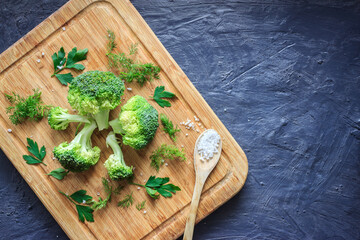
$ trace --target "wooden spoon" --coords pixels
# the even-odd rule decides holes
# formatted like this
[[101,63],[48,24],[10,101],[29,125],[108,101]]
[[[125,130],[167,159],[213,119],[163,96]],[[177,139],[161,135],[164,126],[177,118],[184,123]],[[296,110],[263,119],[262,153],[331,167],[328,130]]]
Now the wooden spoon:
[[205,182],[209,175],[217,164],[220,158],[222,147],[222,142],[220,138],[218,149],[218,153],[215,153],[212,159],[208,160],[201,161],[200,156],[198,152],[198,143],[200,139],[207,131],[211,130],[216,131],[212,129],[210,129],[203,132],[198,138],[195,144],[194,155],[194,166],[196,175],[196,179],[195,184],[190,210],[186,223],[185,232],[184,230],[183,240],[191,240],[193,236],[194,227],[196,218],[197,211],[199,203],[202,190]]

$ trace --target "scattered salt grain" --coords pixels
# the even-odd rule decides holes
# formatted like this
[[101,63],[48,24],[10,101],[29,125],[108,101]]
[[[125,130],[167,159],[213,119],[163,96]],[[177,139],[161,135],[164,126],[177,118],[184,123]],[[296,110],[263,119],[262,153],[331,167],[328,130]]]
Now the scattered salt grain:
[[46,55],[44,54],[46,53],[42,52],[42,56]]
[[143,176],[143,173],[140,173],[140,176]]
[[143,180],[144,184],[146,181],[147,180]]
[[140,190],[140,187],[137,187],[138,190]]
[[186,135],[185,133],[186,137],[188,136],[187,132]]
[[209,160],[213,158],[214,154],[218,153],[218,148],[220,140],[220,136],[219,135],[215,130],[212,129],[208,131],[204,133],[204,134],[200,139],[197,145],[198,152],[200,155],[200,159],[201,161],[206,160],[204,159]]
[[132,91],[132,88],[127,88],[128,91]]
[[199,133],[199,130],[197,128],[196,131],[197,132]]
[[51,91],[54,92],[53,88]]
[[54,160],[56,160],[56,158],[54,157],[51,158]]
[[57,66],[57,67],[60,71],[63,67],[64,66]]
[[7,129],[7,132],[11,133],[12,131],[12,129]]
[[86,202],[86,200],[83,200],[82,203],[85,204]]
[[198,119],[195,115],[194,118],[194,120],[197,122],[199,122],[199,117]]
[[41,60],[39,59],[37,59],[37,61],[39,64]]
[[62,30],[65,31],[67,29],[64,27],[62,27]]
[[224,112],[227,112],[227,110],[228,109],[224,108]]
[[145,209],[143,213],[146,214],[147,212]]
[[181,148],[184,148],[184,145],[181,145]]
[[165,166],[168,166],[168,163],[165,163]]
[[101,193],[97,192],[97,196],[100,196],[100,194]]

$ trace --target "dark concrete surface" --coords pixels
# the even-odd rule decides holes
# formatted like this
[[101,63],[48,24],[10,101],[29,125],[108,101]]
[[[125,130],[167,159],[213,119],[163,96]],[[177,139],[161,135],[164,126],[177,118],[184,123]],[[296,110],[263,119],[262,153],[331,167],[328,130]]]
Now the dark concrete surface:
[[[195,227],[195,239],[360,239],[360,109],[360,6],[359,1],[263,1],[214,1],[210,0],[192,1],[134,0],[133,3],[167,49],[211,106],[247,154],[249,163],[249,175],[243,190],[232,199]],[[3,153],[0,152],[0,239],[68,239],[63,232]],[[0,53],[64,4],[66,0],[2,0],[0,6]]]

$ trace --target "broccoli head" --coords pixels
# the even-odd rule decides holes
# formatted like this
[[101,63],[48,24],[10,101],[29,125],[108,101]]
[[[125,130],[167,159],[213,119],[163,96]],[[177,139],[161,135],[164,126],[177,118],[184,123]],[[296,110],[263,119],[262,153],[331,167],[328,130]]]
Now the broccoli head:
[[95,128],[97,127],[95,121],[89,118],[90,123],[85,124],[83,128],[70,143],[64,142],[58,146],[54,148],[53,153],[54,153],[54,157],[58,159],[61,165],[68,170],[75,172],[81,172],[86,170],[97,163],[100,157],[100,149],[97,147],[92,147],[91,136]]
[[104,165],[108,172],[110,178],[114,180],[120,180],[125,178],[129,178],[133,176],[133,167],[128,167],[125,162],[124,160],[122,151],[116,139],[115,133],[114,132],[110,132],[107,137],[106,140],[106,144],[111,147],[114,153],[114,154],[110,155],[108,159],[105,161]]
[[110,72],[94,71],[88,71],[74,78],[69,88],[68,97],[68,101],[73,108],[79,111],[81,115],[91,114],[97,123],[99,130],[107,129],[108,127],[109,111],[115,108],[120,104],[122,95],[124,94],[124,89],[125,89],[123,81]]
[[68,110],[60,107],[53,107],[52,109],[51,107],[48,117],[48,122],[51,128],[57,130],[65,130],[68,126],[70,122],[75,122],[90,123],[89,118],[85,116],[77,115],[73,115],[68,113]]
[[118,118],[109,122],[115,133],[122,135],[123,139],[123,143],[132,147],[135,149],[140,149],[145,147],[153,138],[159,125],[158,120],[158,113],[156,109],[146,101],[146,99],[138,95],[136,95],[129,99],[127,103],[122,107]]

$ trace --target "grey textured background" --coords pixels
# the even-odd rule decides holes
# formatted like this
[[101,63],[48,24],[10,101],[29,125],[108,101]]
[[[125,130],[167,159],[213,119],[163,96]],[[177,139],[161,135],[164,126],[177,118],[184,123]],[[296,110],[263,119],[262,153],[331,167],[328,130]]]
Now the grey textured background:
[[[247,181],[242,191],[195,227],[195,239],[360,239],[360,209],[360,150],[359,146],[360,134],[360,5],[358,1],[249,1],[190,1],[134,0],[133,3],[161,41],[221,119],[247,154],[249,163],[249,173]],[[1,151],[0,174],[0,239],[68,239],[63,232]],[[66,0],[2,0],[0,6],[0,53],[64,4]]]

